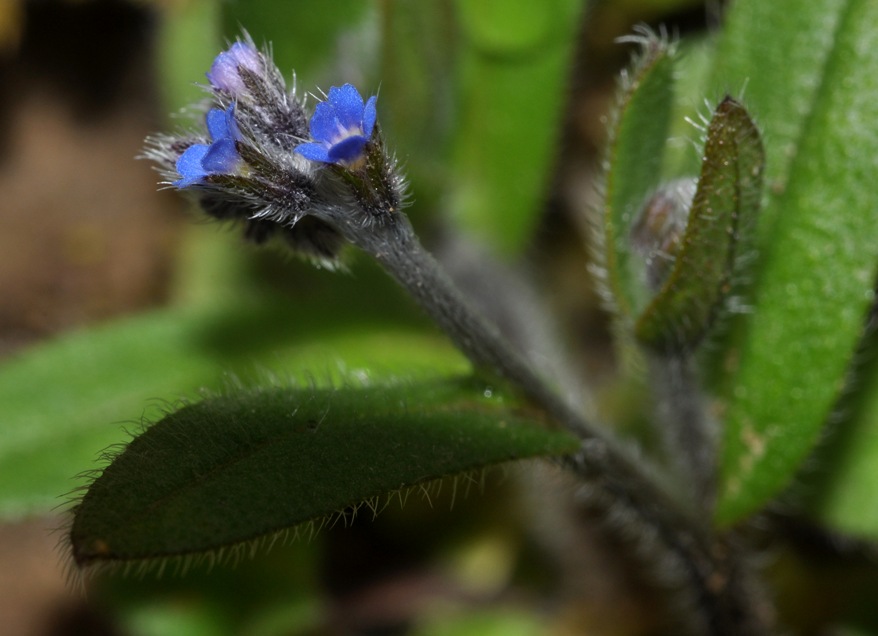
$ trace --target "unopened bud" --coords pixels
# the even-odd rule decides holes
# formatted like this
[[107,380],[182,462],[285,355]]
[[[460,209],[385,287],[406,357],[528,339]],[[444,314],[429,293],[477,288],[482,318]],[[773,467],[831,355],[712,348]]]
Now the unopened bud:
[[672,268],[684,234],[697,185],[696,180],[689,178],[681,178],[660,186],[647,200],[641,210],[638,218],[633,225],[630,234],[631,244],[635,252],[643,258],[647,284],[650,290],[654,292],[658,290]]

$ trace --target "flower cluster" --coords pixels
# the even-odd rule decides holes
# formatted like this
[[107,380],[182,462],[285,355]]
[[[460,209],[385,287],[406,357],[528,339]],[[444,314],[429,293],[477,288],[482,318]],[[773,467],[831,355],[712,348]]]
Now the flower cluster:
[[206,75],[212,103],[205,116],[205,131],[195,135],[160,135],[149,138],[146,156],[158,163],[169,185],[195,193],[204,212],[215,218],[244,222],[246,237],[259,242],[279,234],[297,251],[326,263],[335,259],[343,238],[353,240],[356,229],[390,218],[401,202],[402,181],[393,162],[386,154],[377,129],[376,96],[365,100],[353,85],[333,86],[309,119],[303,102],[285,84],[282,75],[265,52],[261,51],[246,37],[218,55]]

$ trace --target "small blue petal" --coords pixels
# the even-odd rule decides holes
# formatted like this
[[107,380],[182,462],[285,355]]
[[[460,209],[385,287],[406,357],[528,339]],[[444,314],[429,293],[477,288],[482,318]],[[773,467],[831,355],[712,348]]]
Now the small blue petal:
[[363,98],[354,86],[350,84],[346,84],[341,87],[331,87],[328,96],[328,101],[334,106],[338,120],[343,127],[348,129],[353,128],[362,129],[364,106]]
[[317,105],[314,113],[310,121],[310,130],[311,136],[314,140],[329,143],[339,134],[339,121],[336,114],[336,110],[333,104],[329,102],[322,102]]
[[377,118],[377,109],[376,104],[377,100],[377,96],[371,96],[365,105],[363,116],[363,133],[366,138],[370,138]]
[[229,174],[235,171],[240,160],[240,156],[236,149],[234,140],[230,138],[225,138],[214,142],[209,148],[202,160],[203,169],[210,173],[218,173]]
[[234,115],[234,104],[230,104],[225,111],[215,108],[210,110],[207,115],[207,126],[211,139],[215,141],[220,139],[227,138],[236,140],[240,139],[240,133]]
[[334,161],[330,157],[326,146],[321,143],[304,143],[306,144],[301,144],[294,149],[294,151],[309,160],[327,163],[331,163]]
[[179,188],[184,188],[197,183],[201,181],[207,174],[202,164],[202,161],[209,150],[209,146],[202,144],[195,144],[186,149],[178,159],[175,168],[182,178],[172,183]]
[[216,108],[212,108],[207,114],[206,118],[208,131],[212,140],[216,140],[231,137],[231,132],[229,128],[229,119],[227,111]]
[[240,140],[241,138],[240,132],[234,114],[235,105],[230,103],[225,112],[226,116],[227,136],[234,140]]
[[347,162],[351,162],[360,157],[368,140],[364,137],[358,135],[349,137],[334,145],[329,149],[328,154],[331,163]]

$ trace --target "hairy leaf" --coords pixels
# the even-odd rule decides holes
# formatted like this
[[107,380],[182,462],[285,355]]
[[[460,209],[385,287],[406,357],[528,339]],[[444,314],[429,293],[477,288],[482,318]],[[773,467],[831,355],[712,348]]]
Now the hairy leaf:
[[718,105],[708,129],[701,174],[684,233],[676,253],[673,267],[660,290],[637,320],[634,331],[640,340],[658,348],[691,348],[700,341],[713,321],[731,288],[732,274],[737,261],[739,243],[745,242],[756,219],[760,202],[764,156],[759,132],[745,109],[736,101],[727,97]]
[[405,383],[371,388],[305,389],[278,388],[239,392],[181,408],[150,427],[132,441],[92,483],[77,506],[70,534],[74,558],[81,565],[175,556],[210,551],[245,542],[338,513],[392,492],[442,477],[479,469],[489,465],[527,457],[568,453],[579,447],[576,439],[567,433],[550,431],[536,424],[537,414],[521,410],[469,381],[437,381],[417,384]]
[[[814,444],[839,394],[871,300],[878,259],[878,214],[873,195],[874,159],[878,154],[878,137],[874,126],[878,113],[878,5],[866,0],[780,3],[736,2],[725,52],[730,61],[727,68],[751,78],[746,97],[760,117],[769,140],[767,176],[773,192],[767,204],[768,226],[761,226],[752,302],[755,312],[732,333],[723,362],[729,380],[722,392],[726,423],[722,461],[722,486],[717,512],[720,523],[731,523],[756,510],[788,484]],[[765,60],[795,59],[795,72],[766,64]],[[793,18],[800,29],[770,27]],[[742,63],[740,48],[754,49]]]
[[[777,2],[766,2],[762,0],[738,0],[731,6],[718,44],[716,62],[712,74],[711,90],[722,94],[741,95],[762,130],[768,131],[766,181],[770,193],[776,195],[784,189],[816,100],[827,89],[822,84],[828,61],[836,45],[841,20],[850,0],[785,0]],[[760,232],[767,242],[772,241],[771,226],[762,222]],[[775,210],[769,209],[763,214],[764,218],[778,214]]]
[[615,118],[610,130],[611,138],[606,162],[605,203],[598,238],[602,252],[598,257],[604,269],[606,289],[622,321],[633,321],[647,303],[649,294],[645,278],[632,254],[630,235],[640,209],[651,192],[658,186],[673,100],[673,56],[666,43],[653,36],[640,39],[642,51],[631,70],[623,76],[622,92]]

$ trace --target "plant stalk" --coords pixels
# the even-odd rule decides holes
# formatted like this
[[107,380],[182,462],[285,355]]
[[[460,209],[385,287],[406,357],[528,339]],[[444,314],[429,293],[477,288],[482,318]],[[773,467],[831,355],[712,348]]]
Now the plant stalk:
[[760,605],[754,579],[731,546],[712,536],[708,524],[666,486],[657,471],[651,469],[645,460],[635,457],[609,434],[590,423],[575,406],[562,399],[507,341],[474,309],[436,261],[419,242],[406,216],[396,211],[392,219],[367,229],[350,226],[339,228],[351,242],[373,256],[398,283],[403,286],[478,369],[498,375],[583,441],[579,453],[559,459],[561,466],[573,472],[581,482],[580,494],[585,504],[603,513],[604,518],[621,519],[626,525],[624,531],[637,544],[648,548],[639,552],[647,562],[660,570],[677,572],[696,612],[690,619],[694,634],[762,636],[769,633],[767,613]]

